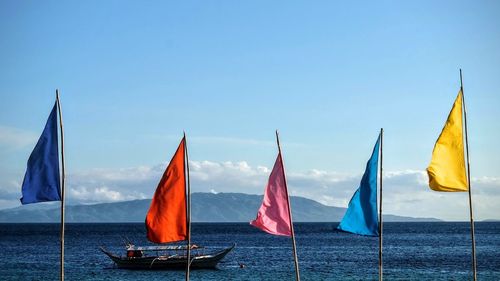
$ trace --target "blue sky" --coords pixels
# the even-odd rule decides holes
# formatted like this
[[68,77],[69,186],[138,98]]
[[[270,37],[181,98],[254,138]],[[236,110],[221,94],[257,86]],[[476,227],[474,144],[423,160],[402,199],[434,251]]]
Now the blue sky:
[[[500,71],[500,4],[496,1],[394,1],[345,3],[330,1],[284,1],[280,2],[188,1],[181,3],[169,1],[43,1],[1,1],[0,7],[0,208],[15,206],[27,159],[52,106],[56,87],[61,91],[65,128],[68,180],[75,179],[73,202],[97,202],[151,196],[158,178],[154,172],[146,182],[137,183],[145,192],[131,193],[124,182],[108,182],[109,175],[119,171],[163,169],[178,144],[183,130],[187,131],[191,159],[200,165],[200,175],[215,165],[228,174],[230,170],[264,172],[275,162],[274,129],[280,130],[287,172],[296,175],[295,193],[332,205],[346,204],[356,187],[380,128],[384,126],[384,169],[397,175],[410,173],[415,177],[392,187],[407,200],[422,191],[424,204],[443,204],[444,208],[459,208],[451,204],[464,194],[448,196],[449,206],[417,180],[428,165],[432,148],[459,88],[458,69],[462,67],[469,124],[472,176],[478,180],[478,205],[493,194],[500,198],[499,148],[500,97],[497,85]],[[248,182],[223,182],[225,177],[203,182],[211,176],[208,172],[195,191],[240,191],[262,194],[266,177],[248,178]],[[313,184],[301,182],[298,178],[317,179],[315,171],[322,175],[340,175]],[[467,219],[461,215],[443,215],[430,213],[415,214],[449,219]],[[496,215],[500,209],[485,208],[479,212],[484,219]],[[335,183],[348,177],[353,183],[337,188]],[[393,208],[394,213],[409,215],[412,204],[406,210]],[[99,191],[116,195],[99,200]],[[83,199],[78,197],[82,192],[96,195]],[[483,206],[496,205],[485,201]]]

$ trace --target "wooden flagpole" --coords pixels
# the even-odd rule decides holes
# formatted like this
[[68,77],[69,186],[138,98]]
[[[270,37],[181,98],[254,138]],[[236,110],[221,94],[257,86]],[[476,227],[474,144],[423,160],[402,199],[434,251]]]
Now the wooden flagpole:
[[462,71],[460,68],[460,78],[462,97],[463,106],[464,114],[465,137],[467,161],[467,173],[468,189],[468,193],[470,212],[471,235],[472,247],[472,257],[473,277],[473,281],[477,280],[477,266],[475,246],[474,225],[473,213],[472,200],[471,188],[470,171],[469,150],[468,143],[468,136],[466,107],[465,102],[463,87],[462,75]]
[[291,209],[289,195],[287,185],[286,176],[284,166],[279,139],[279,135],[277,129],[276,132],[276,137],[279,153],[282,170],[284,177],[284,183],[285,189],[287,196],[288,211],[290,220],[291,234],[293,250],[296,278],[297,281],[300,281],[300,277],[298,259],[296,249],[296,243],[295,239],[293,223]]
[[381,128],[380,135],[380,168],[379,172],[380,172],[379,176],[380,186],[379,219],[379,280],[382,281],[383,277],[383,254],[382,256],[383,250],[382,251],[383,242],[383,222],[382,209],[383,203],[382,205],[383,185],[382,175],[383,169],[383,128]]
[[191,196],[190,187],[189,166],[188,151],[186,135],[184,131],[184,138],[185,154],[186,160],[187,182],[187,258],[186,277],[186,281],[189,281],[190,275],[191,253],[190,248],[191,250]]
[[64,202],[65,198],[65,170],[64,147],[64,136],[63,125],[62,112],[60,102],[58,89],[56,89],[56,97],[59,116],[60,129],[61,133],[61,158],[62,166],[61,189],[61,210],[60,217],[61,215],[60,232],[60,280],[64,280],[64,247],[65,225],[65,206]]

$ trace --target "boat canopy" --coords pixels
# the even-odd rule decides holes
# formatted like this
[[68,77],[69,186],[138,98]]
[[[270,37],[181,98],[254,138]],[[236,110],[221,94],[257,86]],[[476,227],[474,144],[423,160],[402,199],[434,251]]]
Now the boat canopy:
[[[187,250],[187,246],[185,245],[175,245],[177,246],[170,245],[150,246],[140,246],[130,245],[128,246],[127,247],[127,251],[151,251],[180,250]],[[196,249],[205,248],[202,246],[198,246],[192,247],[195,245],[192,245],[191,249],[196,248]]]

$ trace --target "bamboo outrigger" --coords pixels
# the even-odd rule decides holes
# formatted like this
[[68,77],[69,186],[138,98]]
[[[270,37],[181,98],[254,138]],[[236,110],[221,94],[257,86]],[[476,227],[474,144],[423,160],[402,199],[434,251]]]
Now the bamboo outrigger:
[[[135,269],[186,269],[187,259],[186,251],[187,249],[186,245],[170,246],[165,245],[155,246],[148,246],[142,247],[129,244],[126,247],[126,255],[121,256],[114,254],[102,247],[99,249],[111,258],[118,268]],[[217,264],[235,247],[235,243],[231,246],[217,251],[208,251],[206,247],[191,245],[191,260],[190,269],[207,269],[216,268]]]

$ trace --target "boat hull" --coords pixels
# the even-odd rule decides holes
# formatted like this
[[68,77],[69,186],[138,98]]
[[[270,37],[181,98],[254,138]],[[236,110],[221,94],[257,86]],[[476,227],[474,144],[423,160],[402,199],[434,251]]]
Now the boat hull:
[[[101,247],[101,249],[115,264],[119,268],[145,270],[176,269],[185,269],[186,267],[187,260],[186,256],[160,256],[130,257],[132,258],[118,256]],[[193,256],[190,268],[193,269],[211,269],[216,268],[217,264],[236,246],[234,245],[213,254]]]

